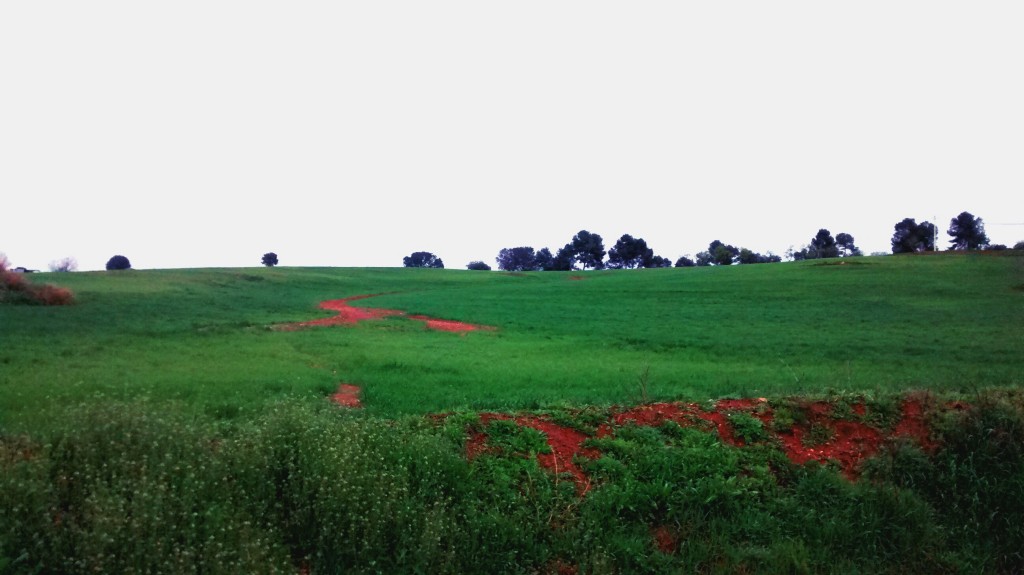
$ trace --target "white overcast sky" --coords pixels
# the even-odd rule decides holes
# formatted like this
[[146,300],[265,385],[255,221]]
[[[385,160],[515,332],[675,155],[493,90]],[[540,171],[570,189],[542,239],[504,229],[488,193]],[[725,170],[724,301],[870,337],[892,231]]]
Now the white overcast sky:
[[819,228],[852,234],[865,252],[888,251],[894,223],[906,217],[937,222],[941,231],[963,210],[982,218],[993,243],[1024,241],[1024,7],[1023,1],[533,1],[370,0],[366,1],[7,1],[0,2],[0,248],[13,264],[46,270],[50,261],[74,256],[82,270],[102,269],[111,255],[126,254],[136,269],[256,266],[269,250],[290,266],[398,266],[411,251],[433,251],[452,269],[476,260],[493,263],[502,246],[561,247],[581,228],[602,235],[607,249],[624,233],[644,238],[656,253],[671,259],[703,250],[712,239],[777,255],[808,243]]

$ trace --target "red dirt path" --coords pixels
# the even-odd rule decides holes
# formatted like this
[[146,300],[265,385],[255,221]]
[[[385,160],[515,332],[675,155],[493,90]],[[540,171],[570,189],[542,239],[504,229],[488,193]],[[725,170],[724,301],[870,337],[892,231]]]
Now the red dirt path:
[[351,306],[349,302],[378,296],[384,294],[365,294],[339,299],[324,301],[318,306],[322,309],[338,312],[336,316],[278,325],[275,329],[286,331],[292,331],[307,327],[341,325],[353,325],[361,321],[376,320],[392,316],[401,316],[410,319],[425,322],[427,328],[440,331],[457,332],[461,333],[480,330],[493,330],[493,327],[473,324],[451,320],[443,320],[421,315],[408,315],[404,312],[390,309],[357,307]]

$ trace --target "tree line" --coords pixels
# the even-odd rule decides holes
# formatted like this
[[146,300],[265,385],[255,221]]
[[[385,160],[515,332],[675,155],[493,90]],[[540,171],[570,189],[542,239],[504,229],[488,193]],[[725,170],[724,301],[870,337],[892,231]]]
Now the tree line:
[[[502,248],[495,259],[498,269],[504,271],[563,271],[595,269],[628,269],[670,267],[715,266],[782,262],[782,257],[770,252],[764,254],[715,240],[693,258],[684,255],[674,262],[656,254],[644,239],[627,234],[620,237],[612,247],[606,250],[601,235],[581,229],[569,242],[553,253],[547,246],[538,250],[531,246]],[[856,245],[854,236],[844,231],[834,235],[826,228],[821,228],[801,250],[787,250],[786,257],[795,261],[814,259],[863,256],[863,251]],[[918,223],[912,218],[906,218],[895,224],[891,244],[893,254],[934,251],[938,235],[936,226],[928,221]],[[947,232],[951,239],[948,250],[1007,249],[1004,245],[991,245],[985,232],[983,220],[966,211],[951,220]],[[441,259],[429,252],[416,252],[403,259],[406,267],[444,267]],[[491,266],[483,261],[472,261],[466,267],[471,270],[492,270]],[[1013,249],[1024,249],[1024,242],[1018,242]]]
[[[623,235],[606,251],[601,235],[581,229],[569,242],[553,253],[547,246],[536,251],[532,246],[501,248],[495,260],[500,271],[563,271],[595,269],[624,269],[734,265],[782,262],[783,258],[770,252],[763,254],[715,240],[693,258],[682,256],[674,262],[655,253],[644,239],[627,234]],[[862,256],[862,250],[856,246],[853,235],[844,232],[834,235],[823,227],[799,250],[790,249],[784,255],[794,261],[813,259]],[[890,245],[893,254],[937,251],[938,227],[927,221],[918,222],[913,218],[905,218],[895,224]],[[950,220],[946,233],[950,237],[948,250],[1006,250],[1008,246],[990,243],[981,218],[965,211]],[[404,267],[444,268],[443,260],[432,252],[418,251],[403,258]],[[78,269],[74,258],[67,257],[50,263],[50,272],[69,272]],[[104,266],[110,271],[132,269],[127,256],[115,255]],[[261,257],[261,264],[270,268],[279,264],[277,253],[267,252]],[[492,270],[491,266],[482,261],[472,261],[466,267],[471,270]],[[1012,246],[1016,250],[1024,250],[1024,240]],[[21,268],[13,268],[17,271],[37,271]]]

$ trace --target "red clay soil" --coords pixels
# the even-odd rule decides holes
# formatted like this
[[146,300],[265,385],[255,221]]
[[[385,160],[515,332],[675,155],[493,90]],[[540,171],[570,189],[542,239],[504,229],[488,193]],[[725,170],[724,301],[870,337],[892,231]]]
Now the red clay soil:
[[360,398],[361,390],[358,386],[341,383],[336,393],[331,396],[331,400],[340,406],[352,408],[361,408],[362,406]]
[[373,297],[384,294],[364,294],[341,299],[322,301],[319,308],[336,312],[337,315],[330,317],[278,325],[275,329],[286,331],[292,331],[308,327],[342,325],[353,325],[361,321],[376,320],[393,316],[400,316],[419,321],[423,321],[428,329],[452,332],[467,332],[481,330],[493,330],[493,327],[466,323],[450,320],[443,320],[420,315],[409,316],[405,312],[390,309],[357,307],[351,306],[350,302]]
[[655,542],[657,549],[663,553],[670,554],[674,553],[679,542],[677,535],[672,528],[663,525],[651,529],[651,535]]
[[[905,400],[901,407],[902,418],[893,431],[893,436],[906,436],[913,439],[928,453],[934,452],[938,444],[932,439],[926,422],[924,418],[924,405],[920,399],[910,398]],[[961,409],[958,404],[952,409]]]
[[[485,425],[494,420],[513,420],[520,426],[535,429],[545,434],[551,452],[537,454],[540,465],[556,474],[567,473],[571,475],[580,495],[586,494],[590,487],[590,481],[579,467],[574,463],[573,458],[578,455],[594,459],[600,455],[595,449],[581,447],[588,436],[577,430],[561,426],[550,421],[538,417],[528,416],[513,417],[502,414],[485,413],[480,415],[480,422]],[[466,458],[471,459],[489,451],[486,442],[487,437],[485,433],[474,433],[466,440]]]
[[[595,437],[613,437],[616,429],[624,425],[659,426],[669,420],[682,426],[714,429],[723,442],[738,447],[745,445],[743,439],[735,436],[730,416],[737,413],[747,413],[763,422],[765,435],[774,440],[793,463],[801,465],[811,461],[836,464],[847,478],[854,481],[858,478],[862,461],[876,453],[887,436],[877,429],[861,421],[833,418],[833,405],[825,402],[810,402],[801,406],[806,416],[802,422],[782,431],[773,431],[774,414],[764,398],[735,400],[720,400],[711,410],[694,403],[659,403],[643,405],[613,413],[608,422],[597,428]],[[551,453],[538,455],[539,464],[556,473],[567,473],[571,475],[581,496],[591,488],[589,477],[573,462],[576,455],[596,459],[601,455],[596,449],[582,447],[588,435],[535,416],[511,416],[499,414],[481,414],[480,421],[485,424],[492,419],[513,420],[521,426],[533,428],[546,434]],[[901,407],[901,418],[888,437],[907,436],[928,452],[937,447],[930,436],[925,416],[924,403],[912,398],[904,401]],[[466,456],[470,459],[489,451],[486,433],[475,433],[466,442]],[[867,411],[866,407],[859,403],[852,406],[853,413],[862,417]],[[812,436],[812,427],[819,429],[816,433]]]

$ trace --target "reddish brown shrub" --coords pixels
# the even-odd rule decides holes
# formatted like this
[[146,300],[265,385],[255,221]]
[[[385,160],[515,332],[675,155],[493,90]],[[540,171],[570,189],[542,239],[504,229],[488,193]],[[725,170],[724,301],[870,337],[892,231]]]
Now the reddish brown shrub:
[[20,304],[63,305],[68,305],[74,303],[74,295],[69,289],[47,284],[40,286],[32,285],[24,278],[23,274],[11,272],[0,268],[0,302]]
[[11,291],[23,291],[27,285],[22,275],[17,273],[12,272],[5,270],[0,270],[0,286]]
[[69,305],[74,303],[74,295],[69,289],[48,284],[37,287],[32,290],[34,299],[39,303],[43,305]]

